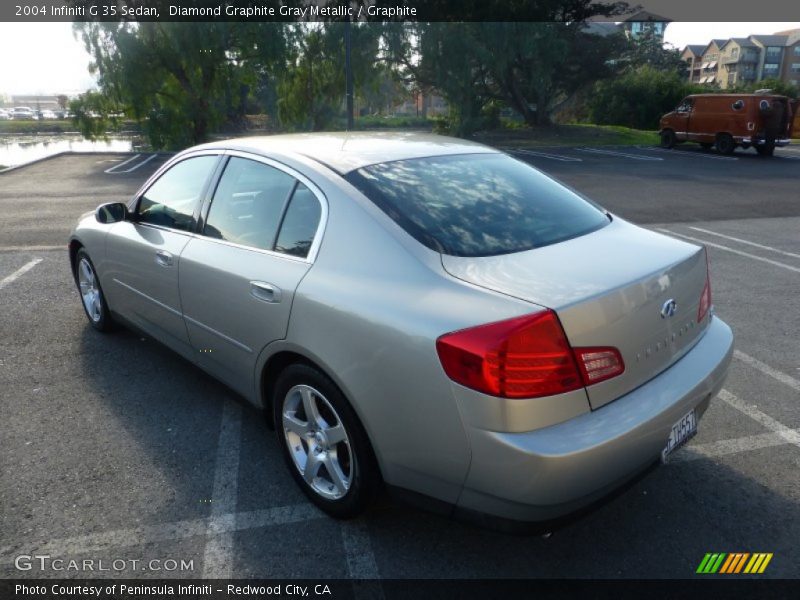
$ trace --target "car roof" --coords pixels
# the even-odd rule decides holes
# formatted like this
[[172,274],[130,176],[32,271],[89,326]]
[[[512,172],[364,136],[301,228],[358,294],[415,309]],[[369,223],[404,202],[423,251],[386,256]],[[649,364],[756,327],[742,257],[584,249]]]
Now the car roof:
[[277,154],[288,155],[302,155],[324,164],[340,173],[345,173],[368,165],[406,159],[458,154],[483,153],[499,153],[494,149],[471,141],[431,134],[411,132],[321,132],[317,133],[291,134],[237,138],[203,145],[191,149],[228,149],[272,156]]

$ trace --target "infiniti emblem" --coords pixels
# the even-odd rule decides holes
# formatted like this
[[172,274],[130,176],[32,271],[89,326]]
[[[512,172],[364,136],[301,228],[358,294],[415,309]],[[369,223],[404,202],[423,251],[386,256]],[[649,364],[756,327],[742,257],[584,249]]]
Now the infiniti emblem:
[[660,312],[661,317],[664,318],[672,317],[677,311],[677,302],[673,299],[668,299],[662,306]]

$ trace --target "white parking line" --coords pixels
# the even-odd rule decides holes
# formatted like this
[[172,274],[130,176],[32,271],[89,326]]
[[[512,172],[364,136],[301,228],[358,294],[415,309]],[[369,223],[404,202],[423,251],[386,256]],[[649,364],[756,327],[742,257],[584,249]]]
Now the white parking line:
[[688,226],[690,229],[711,235],[727,239],[751,246],[796,258],[800,258],[800,254],[793,253],[753,242],[724,234],[719,233],[706,229],[692,226]]
[[784,425],[775,419],[764,413],[754,406],[748,404],[738,397],[727,390],[722,389],[718,396],[721,400],[745,414],[782,438],[787,442],[800,447],[800,432],[799,432]]
[[115,173],[129,173],[134,171],[138,169],[146,164],[158,156],[158,154],[153,154],[143,161],[128,169],[123,171],[115,171]]
[[65,243],[61,245],[41,245],[19,246],[0,246],[0,252],[26,252],[62,250],[66,251],[67,247]]
[[110,174],[123,174],[133,172],[146,164],[158,156],[158,153],[153,153],[142,161],[135,164],[132,167],[125,170],[118,170],[122,167],[141,157],[143,154],[137,154],[121,163],[113,166],[103,172]]
[[777,370],[757,359],[746,354],[739,350],[734,350],[734,357],[761,371],[761,372],[786,385],[799,392],[800,392],[800,381],[782,372]]
[[670,458],[669,463],[677,463],[718,457],[736,454],[767,448],[785,445],[789,442],[780,434],[772,432],[735,438],[688,446]]
[[[380,575],[372,548],[366,521],[359,519],[359,520],[343,522],[341,526],[342,537],[349,578],[357,580],[375,580],[380,579]],[[354,597],[358,599],[375,599],[379,600],[384,598],[383,590],[378,581],[359,581],[353,583]]]
[[643,146],[639,146],[637,147],[643,150],[654,151],[668,153],[672,154],[674,156],[685,156],[696,157],[714,160],[733,161],[739,160],[737,157],[708,154],[694,151],[659,148]]
[[24,265],[13,273],[0,280],[0,289],[12,283],[27,272],[33,268],[38,264],[44,260],[41,258],[35,258]]
[[211,505],[211,516],[209,520],[203,566],[203,578],[227,579],[231,577],[233,564],[234,540],[232,531],[236,529],[236,509],[238,490],[241,420],[241,407],[234,401],[226,399],[224,404],[217,451]]
[[589,153],[627,158],[645,161],[663,161],[663,158],[657,157],[626,153],[617,151],[605,150],[594,148],[580,147],[582,148],[576,148],[576,150]]
[[[38,552],[61,556],[72,556],[111,549],[144,545],[159,541],[174,541],[200,536],[226,534],[238,531],[296,523],[325,518],[325,514],[309,503],[270,508],[269,509],[220,515],[215,518],[203,518],[114,530],[91,534],[47,541],[41,544],[31,543],[31,549]],[[0,550],[0,560],[4,561],[14,555],[16,546],[7,546]],[[212,533],[209,524],[213,521],[218,525]]]
[[562,155],[524,149],[507,149],[508,152],[516,153],[555,160],[565,162],[582,162],[584,159]]
[[662,228],[656,228],[656,230],[666,234],[688,239],[692,241],[739,255],[786,269],[791,271],[800,273],[800,268],[745,252],[722,245],[713,243],[702,239],[674,232],[670,230]]
[[117,169],[128,164],[141,156],[141,154],[136,154],[123,162],[115,165],[109,168],[104,171],[106,173],[113,173]]

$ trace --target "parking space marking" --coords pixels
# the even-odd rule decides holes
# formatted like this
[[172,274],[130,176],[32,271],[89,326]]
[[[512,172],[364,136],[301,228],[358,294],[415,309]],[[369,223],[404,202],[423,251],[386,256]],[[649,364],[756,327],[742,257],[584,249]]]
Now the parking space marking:
[[785,445],[789,443],[786,438],[775,432],[770,432],[702,444],[687,446],[683,452],[679,452],[669,459],[669,463],[675,463],[688,462],[700,459],[707,459],[736,454],[767,448]]
[[727,390],[723,389],[718,395],[720,399],[738,410],[781,437],[787,442],[796,446],[800,447],[800,432],[786,426],[758,409],[754,406],[747,403]]
[[43,261],[43,258],[35,258],[24,265],[17,270],[13,273],[0,280],[0,289],[1,289],[12,283],[27,272]]
[[131,167],[125,170],[118,170],[122,167],[141,157],[143,154],[138,154],[117,165],[103,171],[108,174],[123,174],[130,173],[140,168],[158,156],[158,153],[154,153],[143,160],[135,164]]
[[524,149],[506,149],[507,152],[515,153],[537,157],[540,157],[563,162],[582,162],[584,159],[562,155]]
[[146,164],[158,156],[159,154],[155,153],[143,161],[135,165],[135,166],[124,171],[115,171],[115,173],[129,173],[134,171],[138,169]]
[[663,158],[643,155],[633,154],[623,152],[584,147],[576,148],[579,151],[601,155],[605,155],[617,157],[628,158],[635,160],[650,161],[663,161]]
[[104,173],[113,173],[117,169],[128,164],[141,156],[141,154],[137,154],[120,163],[115,165],[105,170]]
[[692,226],[688,226],[689,229],[716,236],[759,248],[795,258],[800,258],[800,254],[790,252],[771,247],[728,235],[719,233],[706,229]]
[[205,549],[203,567],[203,578],[227,579],[232,576],[234,541],[232,532],[236,526],[236,508],[238,496],[239,463],[241,432],[241,405],[227,398],[224,403],[216,458],[211,506],[211,515],[208,525],[208,536]]
[[0,253],[13,252],[32,252],[47,251],[62,250],[66,251],[67,247],[65,243],[61,245],[41,245],[19,246],[0,246]]
[[776,380],[786,385],[799,392],[800,392],[800,381],[786,374],[739,350],[734,350],[734,357],[744,362]]
[[[175,541],[200,536],[224,534],[251,529],[299,523],[328,517],[309,503],[304,503],[254,511],[227,514],[214,518],[199,518],[109,531],[48,541],[40,545],[30,544],[36,552],[62,556],[72,556],[118,548],[144,545],[162,541]],[[14,556],[18,549],[19,545],[3,547],[0,551],[0,560],[4,561]],[[211,533],[209,525],[212,521],[217,525]]]
[[683,155],[686,156],[697,157],[715,160],[734,161],[740,160],[736,157],[707,154],[689,150],[681,150],[660,148],[645,146],[636,146],[641,149],[644,150],[668,153],[674,156],[679,156]]
[[732,253],[776,266],[784,268],[791,271],[800,273],[800,268],[752,254],[731,248],[723,245],[717,244],[698,238],[674,232],[670,230],[662,228],[656,228],[656,230],[666,234],[688,239],[692,241]]
[[[366,521],[362,519],[348,521],[341,523],[341,532],[348,572],[348,577],[355,580],[377,580],[381,578],[374,555]],[[382,587],[378,581],[358,581],[353,583],[354,597],[358,599],[375,599],[379,600],[384,598]]]

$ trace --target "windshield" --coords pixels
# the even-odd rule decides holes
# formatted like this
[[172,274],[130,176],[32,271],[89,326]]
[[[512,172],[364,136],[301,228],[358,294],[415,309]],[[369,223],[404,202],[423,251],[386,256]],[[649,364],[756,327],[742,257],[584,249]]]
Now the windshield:
[[503,154],[470,154],[402,160],[368,166],[346,174],[345,178],[365,195],[419,242],[436,251],[455,256],[489,256],[523,251],[556,243],[595,231],[608,223],[608,217],[598,208],[529,165]]

